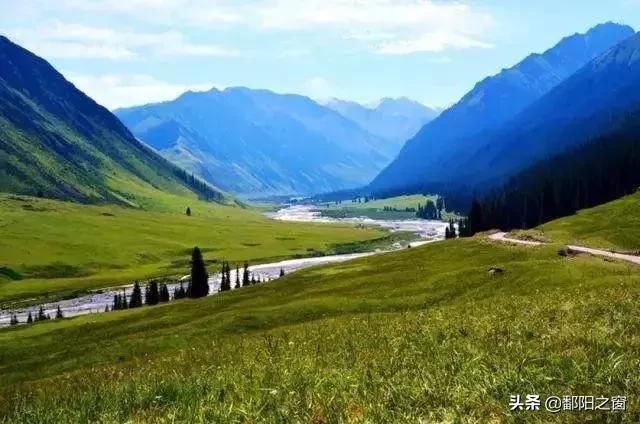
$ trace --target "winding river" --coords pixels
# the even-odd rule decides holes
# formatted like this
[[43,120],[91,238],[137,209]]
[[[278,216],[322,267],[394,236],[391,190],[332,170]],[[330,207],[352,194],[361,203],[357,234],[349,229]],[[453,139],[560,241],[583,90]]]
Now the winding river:
[[[280,209],[276,212],[266,214],[269,218],[282,221],[301,222],[336,223],[348,223],[365,226],[376,226],[392,231],[412,232],[416,234],[416,240],[408,244],[412,247],[443,239],[445,230],[447,224],[443,222],[417,219],[403,220],[377,220],[364,217],[358,218],[335,218],[323,217],[313,206],[305,205],[296,205]],[[53,318],[59,306],[65,317],[70,317],[88,314],[105,312],[106,308],[112,305],[114,295],[124,293],[130,295],[133,287],[129,285],[96,291],[90,294],[71,299],[35,305],[15,310],[0,310],[0,327],[9,326],[12,314],[16,315],[20,323],[25,323],[29,312],[35,317],[40,307]],[[383,252],[383,250],[377,250],[372,252],[323,256],[288,260],[251,266],[249,270],[258,280],[269,281],[279,278],[281,268],[288,274],[295,271],[313,266],[342,262]],[[220,273],[211,274],[209,281],[210,293],[214,294],[218,293],[221,280]],[[167,285],[171,294],[180,283],[175,282]],[[397,244],[384,251],[403,248],[407,246]],[[235,287],[236,273],[232,269],[232,287]]]

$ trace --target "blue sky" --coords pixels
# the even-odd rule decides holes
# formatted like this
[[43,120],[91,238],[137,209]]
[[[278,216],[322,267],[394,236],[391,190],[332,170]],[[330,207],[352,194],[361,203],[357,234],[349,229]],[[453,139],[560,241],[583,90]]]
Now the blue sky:
[[640,0],[563,0],[445,1],[411,0],[243,0],[230,1],[198,0],[34,0],[19,2],[1,1],[0,32],[47,59],[69,79],[99,102],[111,108],[171,99],[188,89],[203,90],[213,87],[244,86],[308,95],[320,100],[335,97],[367,103],[383,97],[408,96],[430,106],[446,106],[456,101],[479,80],[517,62],[530,53],[544,51],[565,36],[586,30],[597,23],[612,21],[629,24],[640,30]]

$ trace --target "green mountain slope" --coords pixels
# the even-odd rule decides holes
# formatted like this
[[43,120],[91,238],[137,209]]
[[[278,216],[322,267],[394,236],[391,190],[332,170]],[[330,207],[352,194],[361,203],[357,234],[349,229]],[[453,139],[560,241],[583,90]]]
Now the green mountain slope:
[[151,203],[155,197],[167,194],[204,198],[208,200],[223,200],[222,193],[194,179],[136,140],[114,115],[77,89],[45,61],[11,42],[6,37],[0,37],[0,191],[35,195],[90,203],[111,202],[140,206]]
[[[0,351],[6,365],[0,371],[8,384],[0,393],[0,421],[34,421],[161,422],[166,416],[181,422],[485,422],[506,422],[563,423],[606,422],[611,415],[626,423],[623,413],[593,412],[549,414],[542,411],[509,411],[509,395],[536,393],[545,396],[589,392],[608,397],[636,393],[640,385],[637,371],[640,316],[638,307],[640,267],[584,256],[565,258],[556,254],[558,246],[531,248],[491,243],[481,237],[439,243],[292,274],[279,281],[193,301],[179,301],[160,306],[25,326],[0,332]],[[628,411],[638,411],[638,401],[630,397]],[[488,270],[498,265],[504,272],[493,276]]]

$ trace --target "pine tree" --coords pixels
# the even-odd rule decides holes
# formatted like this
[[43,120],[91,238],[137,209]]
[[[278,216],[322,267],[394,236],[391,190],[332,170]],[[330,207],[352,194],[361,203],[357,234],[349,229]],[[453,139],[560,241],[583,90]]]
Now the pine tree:
[[187,207],[186,210],[186,214],[187,216],[191,216],[191,211],[190,207]]
[[449,226],[445,227],[445,239],[450,239],[451,237],[449,227],[447,227]]
[[105,311],[105,313],[110,312],[109,305],[105,305],[104,313]]
[[147,286],[145,293],[146,293],[145,298],[145,303],[150,306],[157,305],[160,301],[160,294],[157,282],[152,280]]
[[220,291],[227,291],[231,290],[230,273],[230,268],[229,264],[225,261],[223,261],[221,272],[221,280]]
[[12,316],[11,314],[10,325],[13,326],[20,324],[19,323],[19,321],[17,315],[13,314]]
[[444,209],[444,198],[440,196],[439,196],[436,201],[436,206],[438,213],[438,219],[442,219],[442,213]]
[[113,303],[112,310],[117,310],[121,309],[121,307],[120,296],[117,294],[115,294],[113,298]]
[[40,306],[38,313],[37,321],[42,321],[47,319],[47,317],[44,311],[42,306]]
[[485,230],[483,220],[482,208],[479,202],[474,199],[472,203],[468,218],[467,225],[468,236],[472,236],[481,231]]
[[279,275],[281,277],[285,276],[285,272],[283,267],[282,269],[281,267]]
[[142,305],[142,295],[140,286],[138,282],[135,282],[134,286],[129,303],[129,308],[134,308],[141,307]]
[[168,288],[166,284],[162,283],[159,290],[159,302],[161,303],[165,303],[170,301],[170,296]]
[[182,299],[186,297],[187,297],[186,292],[182,281],[180,284],[179,288],[175,288],[174,291],[174,300]]
[[244,287],[250,285],[250,279],[249,272],[248,267],[249,269],[249,265],[246,261],[244,264],[243,278],[243,282],[242,286]]
[[208,275],[200,249],[196,246],[193,250],[191,263],[192,267],[191,272],[191,280],[189,293],[189,297],[196,298],[207,296],[209,294]]
[[29,311],[27,319],[27,323],[32,323],[33,321],[33,319],[31,311]]
[[240,266],[236,265],[236,275],[235,288],[237,289],[241,287],[241,283],[239,267]]
[[449,222],[449,236],[454,239],[457,238],[456,230],[453,219],[450,219]]
[[56,313],[56,319],[60,319],[64,318],[64,316],[62,312],[61,307],[58,305]]
[[127,309],[129,308],[129,304],[128,304],[126,292],[123,290],[121,297],[121,309]]

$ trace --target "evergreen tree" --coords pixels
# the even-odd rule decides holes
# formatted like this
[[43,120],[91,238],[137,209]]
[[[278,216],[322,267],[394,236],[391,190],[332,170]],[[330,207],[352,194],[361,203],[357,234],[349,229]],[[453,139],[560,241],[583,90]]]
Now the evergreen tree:
[[142,305],[142,295],[140,286],[138,282],[135,282],[134,286],[129,303],[129,308],[134,308],[141,307]]
[[242,286],[244,287],[250,285],[249,266],[249,265],[246,261],[244,264],[243,279],[243,281]]
[[110,312],[109,305],[105,305],[104,313],[105,311],[105,313]]
[[235,288],[237,289],[241,287],[241,283],[239,267],[240,266],[236,265],[236,275]]
[[450,219],[449,222],[449,236],[454,239],[457,237],[456,230],[453,220],[454,219]]
[[281,277],[285,276],[285,272],[283,267],[282,269],[281,267],[279,275]]
[[436,201],[436,206],[438,213],[438,219],[442,219],[442,213],[444,209],[444,199],[442,196],[438,196],[437,200]]
[[29,311],[27,319],[27,323],[32,323],[33,321],[33,319],[31,311]]
[[485,230],[483,220],[482,208],[479,202],[474,199],[472,203],[468,218],[467,225],[468,236],[474,236],[477,232]]
[[42,306],[40,306],[38,313],[37,321],[42,321],[47,319],[47,315],[45,313]]
[[179,288],[174,289],[174,300],[182,299],[186,297],[187,297],[185,288],[184,287],[183,282],[180,282],[180,284]]
[[159,294],[159,302],[164,303],[165,303],[170,301],[170,296],[168,288],[166,284],[162,283],[160,287]]
[[160,294],[157,282],[152,280],[147,286],[145,292],[146,293],[145,298],[145,303],[150,306],[157,305],[160,301]]
[[125,290],[123,290],[121,297],[121,309],[128,309],[129,307],[128,301],[127,300],[127,296]]
[[64,318],[64,316],[60,306],[58,305],[56,313],[56,319],[60,319]]
[[113,301],[112,310],[117,310],[121,309],[120,295],[116,294],[113,297]]
[[190,207],[187,207],[186,210],[186,214],[187,216],[191,216],[191,211]]
[[446,227],[445,228],[445,239],[450,239],[451,237],[450,231],[448,226]]
[[196,246],[193,250],[191,263],[192,267],[191,272],[191,278],[190,289],[188,295],[192,298],[197,298],[206,296],[209,294],[208,275],[200,249]]
[[17,315],[13,314],[12,316],[11,314],[10,325],[13,326],[20,324],[19,323],[19,321]]
[[226,261],[223,261],[222,265],[221,274],[221,280],[220,291],[227,291],[231,290],[230,273],[229,269],[231,269]]

